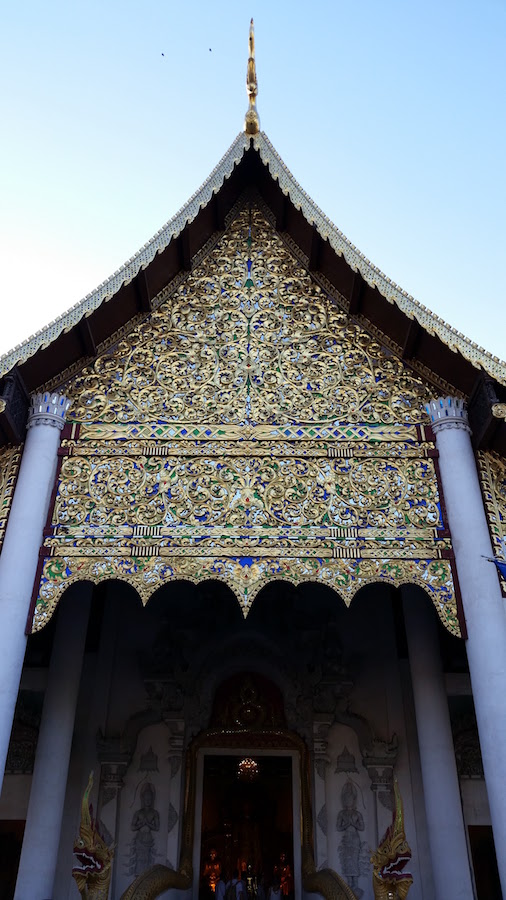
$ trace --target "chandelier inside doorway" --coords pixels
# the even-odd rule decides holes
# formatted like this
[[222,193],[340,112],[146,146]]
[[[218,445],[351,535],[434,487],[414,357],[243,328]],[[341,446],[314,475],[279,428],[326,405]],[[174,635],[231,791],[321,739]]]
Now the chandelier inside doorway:
[[253,759],[249,757],[242,758],[238,764],[237,775],[238,779],[251,782],[257,778],[259,773],[259,767],[257,762]]

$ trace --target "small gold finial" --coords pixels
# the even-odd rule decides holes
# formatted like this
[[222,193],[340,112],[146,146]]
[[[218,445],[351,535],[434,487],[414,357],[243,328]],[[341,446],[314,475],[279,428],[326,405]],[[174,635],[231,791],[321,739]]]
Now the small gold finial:
[[259,133],[260,129],[260,122],[256,106],[256,99],[258,92],[258,85],[256,73],[255,56],[254,29],[253,17],[250,22],[249,37],[249,52],[246,83],[249,106],[245,116],[245,120],[244,129],[247,134],[252,135]]

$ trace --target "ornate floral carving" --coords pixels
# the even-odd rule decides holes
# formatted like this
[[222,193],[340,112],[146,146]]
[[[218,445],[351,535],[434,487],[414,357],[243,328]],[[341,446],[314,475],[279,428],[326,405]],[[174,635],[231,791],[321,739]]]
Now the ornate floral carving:
[[90,532],[97,526],[232,526],[240,527],[274,525],[368,527],[396,529],[441,527],[437,487],[432,460],[338,459],[277,458],[257,456],[186,459],[155,457],[123,457],[95,456],[91,458],[72,456],[64,460],[53,522],[66,528],[87,525]]
[[21,456],[22,447],[5,447],[0,450],[0,548],[3,541],[18,472]]
[[[498,454],[491,452],[479,452],[478,457],[480,476],[493,548],[495,556],[500,559],[504,557],[504,551],[506,536],[506,463]],[[503,593],[506,593],[506,580],[499,574]]]
[[420,421],[420,403],[431,398],[420,380],[334,305],[286,250],[279,237],[257,210],[244,211],[237,217],[216,248],[201,265],[197,266],[171,297],[170,308],[160,308],[109,353],[104,355],[72,382],[68,391],[78,399],[71,417],[77,420],[111,422],[180,421],[222,423],[308,421],[316,423],[333,421],[399,423]]
[[455,634],[459,633],[450,560],[390,559],[332,559],[293,557],[283,559],[259,558],[174,557],[167,563],[156,557],[149,558],[129,557],[82,558],[77,557],[51,558],[45,561],[34,622],[35,630],[44,626],[51,617],[62,593],[74,581],[87,580],[97,583],[106,579],[124,580],[135,587],[144,603],[163,584],[172,579],[182,579],[196,583],[209,579],[223,580],[234,590],[246,615],[259,590],[271,580],[286,580],[296,585],[305,581],[316,581],[338,589],[348,606],[356,592],[364,585],[382,581],[398,586],[407,583],[416,583],[428,591],[445,626]]
[[257,592],[271,580],[318,581],[336,588],[348,604],[361,585],[383,580],[396,585],[409,581],[422,585],[432,597],[447,628],[458,633],[449,544],[441,516],[431,442],[425,439],[421,409],[431,396],[423,383],[393,354],[341,311],[292,256],[257,208],[240,210],[221,240],[145,321],[67,385],[75,404],[70,414],[80,429],[78,437],[66,441],[51,531],[45,541],[46,554],[33,627],[40,628],[48,621],[63,590],[74,580],[116,578],[131,582],[145,603],[158,587],[174,577],[198,582],[210,578],[225,581],[235,592],[246,615]]

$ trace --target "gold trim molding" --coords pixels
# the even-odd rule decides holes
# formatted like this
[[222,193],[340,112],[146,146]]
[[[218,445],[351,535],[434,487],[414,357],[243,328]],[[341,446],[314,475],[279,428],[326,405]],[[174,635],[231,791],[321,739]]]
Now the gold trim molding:
[[20,464],[22,451],[22,446],[17,447],[6,447],[0,450],[0,548],[3,542],[15,486]]

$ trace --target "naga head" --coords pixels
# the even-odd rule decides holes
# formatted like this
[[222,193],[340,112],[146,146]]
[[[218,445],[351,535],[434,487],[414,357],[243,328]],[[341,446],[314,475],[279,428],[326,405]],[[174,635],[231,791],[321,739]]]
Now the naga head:
[[93,897],[95,892],[108,890],[111,874],[111,869],[114,852],[114,848],[108,846],[98,831],[97,823],[92,819],[92,811],[89,800],[93,784],[93,771],[89,777],[88,783],[82,799],[79,833],[74,845],[74,851],[78,864],[73,867],[72,874],[82,896]]
[[[373,868],[373,879],[391,888],[392,897],[405,896],[413,880],[411,874],[405,871],[405,867],[411,858],[412,854],[404,830],[403,807],[397,781],[394,779],[394,786],[395,806],[393,814],[393,819],[377,849],[371,857]],[[403,892],[399,890],[402,884]]]

